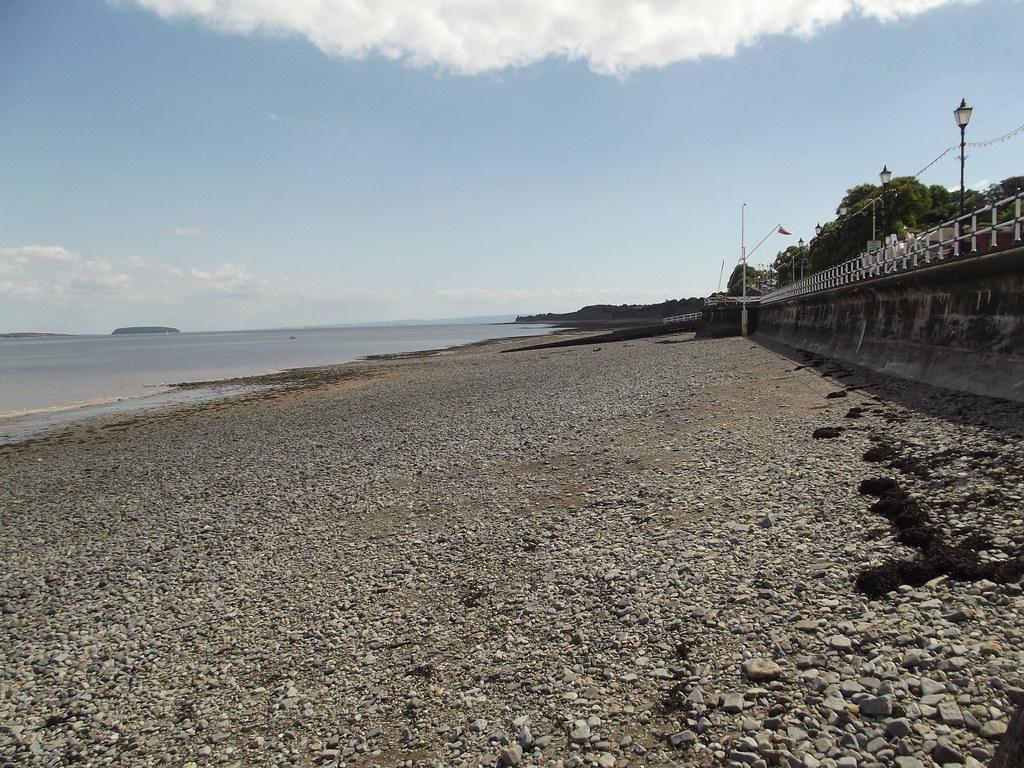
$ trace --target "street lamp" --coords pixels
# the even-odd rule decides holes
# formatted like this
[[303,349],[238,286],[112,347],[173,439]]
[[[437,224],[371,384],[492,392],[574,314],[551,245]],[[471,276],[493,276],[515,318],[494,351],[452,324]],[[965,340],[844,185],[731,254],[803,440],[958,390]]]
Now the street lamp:
[[[798,241],[798,251],[800,254],[801,260],[801,264],[800,279],[803,279],[804,258],[803,251],[805,244],[801,237]],[[794,274],[794,281],[796,280],[795,269],[795,263],[793,268]],[[795,261],[795,253],[794,255],[794,263]]]
[[955,119],[961,133],[960,152],[960,189],[959,214],[962,218],[964,214],[964,197],[965,193],[964,178],[965,154],[965,130],[968,124],[972,114],[973,108],[967,105],[965,99],[962,99],[960,106],[954,110]]
[[882,220],[883,238],[885,237],[886,225],[886,187],[892,177],[892,173],[885,164],[882,170],[879,174],[882,188]]
[[815,230],[816,236],[820,236],[823,229],[822,225],[819,223],[817,224],[816,225]]
[[844,216],[848,213],[849,207],[846,205],[840,205],[837,209],[836,213],[840,217]]

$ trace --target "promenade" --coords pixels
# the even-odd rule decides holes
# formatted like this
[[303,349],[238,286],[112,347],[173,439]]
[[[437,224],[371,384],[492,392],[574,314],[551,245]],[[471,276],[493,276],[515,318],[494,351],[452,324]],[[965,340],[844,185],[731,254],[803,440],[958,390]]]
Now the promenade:
[[[914,554],[857,489],[864,478],[892,477],[925,509],[936,529],[952,541],[973,540],[982,563],[1007,561],[1024,547],[1024,454],[1020,408],[916,387],[863,381],[831,365],[796,361],[739,338],[695,342],[681,334],[631,342],[500,354],[527,341],[506,339],[437,356],[371,361],[308,377],[300,388],[80,427],[0,454],[0,764],[157,766],[741,765],[843,768],[986,763],[1024,686],[1024,599],[1020,583],[934,581],[870,601],[853,583],[863,568]],[[883,446],[886,462],[865,462],[864,452]]]

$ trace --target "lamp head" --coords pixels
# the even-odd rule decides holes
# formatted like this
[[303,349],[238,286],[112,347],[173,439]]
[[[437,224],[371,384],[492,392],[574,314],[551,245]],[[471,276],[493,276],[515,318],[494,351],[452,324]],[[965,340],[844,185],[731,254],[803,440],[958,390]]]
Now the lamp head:
[[884,165],[882,170],[879,174],[879,177],[883,185],[888,184],[892,177],[892,173],[887,167],[887,165]]
[[821,233],[823,228],[821,224],[819,223],[817,224],[816,225],[815,230],[816,236],[820,236]]
[[840,216],[844,216],[848,213],[849,207],[845,205],[841,205],[837,210],[837,214]]
[[802,238],[801,237],[798,241],[798,246],[799,248],[803,248],[804,246],[804,242]]
[[962,129],[966,127],[968,124],[972,114],[973,108],[967,105],[965,99],[962,99],[960,106],[954,110],[954,114],[957,125]]

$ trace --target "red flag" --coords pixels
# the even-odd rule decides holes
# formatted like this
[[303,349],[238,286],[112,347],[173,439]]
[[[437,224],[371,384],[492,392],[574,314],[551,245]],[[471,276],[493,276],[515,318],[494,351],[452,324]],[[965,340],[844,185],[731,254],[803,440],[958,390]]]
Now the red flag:
[[791,235],[792,233],[788,231],[782,226],[780,225],[778,228],[778,233],[784,235]]

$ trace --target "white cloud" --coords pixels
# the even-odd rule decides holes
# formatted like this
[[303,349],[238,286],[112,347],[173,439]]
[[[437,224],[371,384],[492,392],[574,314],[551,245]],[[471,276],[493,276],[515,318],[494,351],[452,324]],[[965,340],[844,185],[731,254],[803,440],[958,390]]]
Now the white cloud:
[[173,235],[179,237],[196,237],[202,234],[202,229],[198,227],[175,227],[171,230]]
[[274,287],[271,281],[254,273],[245,265],[226,263],[203,269],[173,265],[135,255],[123,259],[85,258],[63,247],[30,245],[0,248],[0,295],[11,297],[32,297],[61,301],[88,296],[103,296],[134,302],[173,303],[185,297],[252,297],[270,294]]
[[167,19],[192,18],[221,31],[244,34],[296,35],[305,38],[331,56],[360,59],[372,55],[469,74],[529,64],[550,57],[584,61],[597,73],[622,75],[638,68],[657,67],[706,56],[728,56],[770,34],[808,37],[848,16],[861,16],[885,23],[907,18],[950,3],[970,0],[549,0],[109,0],[116,4],[134,3]]
[[0,270],[4,269],[5,265],[10,268],[22,269],[30,263],[43,261],[68,263],[78,261],[80,257],[76,254],[60,246],[26,245],[25,246],[9,247],[0,248]]
[[100,293],[132,290],[133,280],[131,276],[117,267],[109,261],[97,259],[88,259],[75,264],[69,269],[59,275],[56,285],[58,293],[77,292]]
[[272,284],[267,280],[253,273],[244,265],[226,263],[209,270],[200,270],[194,267],[188,270],[188,276],[195,280],[196,284],[219,294],[237,296],[256,296],[266,294],[271,290]]

